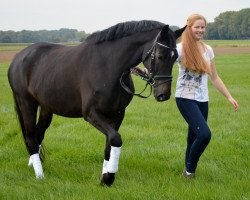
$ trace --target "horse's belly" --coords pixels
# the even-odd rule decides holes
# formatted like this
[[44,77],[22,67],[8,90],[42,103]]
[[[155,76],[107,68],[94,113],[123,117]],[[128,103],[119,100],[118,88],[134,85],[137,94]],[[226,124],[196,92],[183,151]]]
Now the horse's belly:
[[51,112],[60,116],[75,118],[78,118],[82,117],[82,111],[80,107],[79,108],[65,105],[61,104],[59,105],[45,105],[46,108]]
[[50,94],[41,94],[36,96],[37,102],[38,100],[39,105],[45,108],[52,113],[62,116],[67,117],[71,117],[75,118],[82,117],[82,106],[80,97],[73,93],[68,93],[67,91],[63,91],[65,92]]
[[66,111],[60,112],[54,111],[53,113],[60,116],[72,118],[81,118],[83,116],[81,110],[80,112],[76,111],[70,111],[64,112]]

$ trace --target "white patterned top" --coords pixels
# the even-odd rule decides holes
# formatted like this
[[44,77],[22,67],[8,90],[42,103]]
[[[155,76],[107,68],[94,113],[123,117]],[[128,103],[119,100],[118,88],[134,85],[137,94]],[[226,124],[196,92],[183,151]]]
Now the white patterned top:
[[[178,43],[180,44],[177,44],[177,48],[178,56],[177,61],[179,68],[179,73],[176,86],[176,90],[175,97],[179,97],[184,98],[195,100],[201,102],[205,102],[209,100],[208,93],[208,75],[206,74],[202,74],[195,72],[190,71],[184,66],[183,66],[181,61],[182,59],[182,43]],[[208,45],[206,45],[206,50],[203,56],[204,56],[205,60],[209,63],[210,66],[211,61],[214,57],[214,53],[212,48]]]

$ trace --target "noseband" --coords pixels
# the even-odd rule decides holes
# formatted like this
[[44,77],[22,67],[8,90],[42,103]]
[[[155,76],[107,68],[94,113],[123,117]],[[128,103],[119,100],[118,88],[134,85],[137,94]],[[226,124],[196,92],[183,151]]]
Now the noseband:
[[[172,48],[168,46],[158,42],[155,42],[153,46],[147,52],[143,60],[142,59],[143,64],[148,58],[151,58],[149,70],[149,78],[148,83],[153,86],[156,87],[162,84],[167,82],[172,81],[172,75],[154,75],[153,69],[155,68],[155,63],[156,45],[158,45],[172,50],[176,50],[176,48]],[[155,85],[155,80],[165,80],[165,81],[160,83],[160,84]]]
[[[156,87],[162,84],[167,82],[171,82],[173,77],[171,76],[173,75],[154,75],[153,68],[155,68],[155,59],[156,49],[156,45],[160,45],[161,46],[172,50],[172,49],[176,50],[176,48],[172,48],[168,46],[158,42],[154,42],[153,46],[148,50],[145,56],[142,60],[143,64],[148,58],[151,58],[150,66],[149,68],[149,72],[147,75],[143,75],[137,74],[138,75],[144,80],[147,82],[144,89],[139,93],[135,93],[131,91],[129,87],[126,86],[123,80],[123,78],[124,76],[129,74],[131,70],[124,72],[120,78],[120,83],[124,90],[130,94],[143,98],[148,98],[152,93],[152,87]],[[140,95],[146,90],[146,89],[149,84],[150,88],[150,94],[147,96]],[[166,80],[162,82],[157,84],[155,84],[155,83],[156,80]]]

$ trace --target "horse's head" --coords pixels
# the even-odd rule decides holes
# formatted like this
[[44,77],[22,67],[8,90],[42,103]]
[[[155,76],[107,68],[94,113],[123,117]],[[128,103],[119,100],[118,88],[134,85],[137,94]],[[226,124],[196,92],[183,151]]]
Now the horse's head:
[[168,25],[165,25],[162,29],[151,44],[151,49],[145,49],[145,53],[143,55],[143,62],[144,66],[148,69],[150,80],[150,84],[153,86],[155,99],[158,101],[164,101],[169,99],[171,95],[172,70],[174,63],[178,56],[176,48],[176,39],[181,36],[182,33],[185,29],[185,27],[174,32],[170,29]]

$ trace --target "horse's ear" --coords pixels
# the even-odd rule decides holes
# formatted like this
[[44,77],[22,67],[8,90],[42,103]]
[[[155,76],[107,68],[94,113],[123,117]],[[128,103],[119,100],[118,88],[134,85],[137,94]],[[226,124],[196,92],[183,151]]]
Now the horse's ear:
[[159,38],[162,40],[164,40],[165,36],[166,37],[169,30],[169,25],[165,25],[162,29],[160,33]]
[[180,37],[184,31],[186,27],[185,25],[184,27],[175,31],[176,39]]
[[169,30],[169,25],[165,25],[162,29],[162,33],[163,32],[167,33]]

